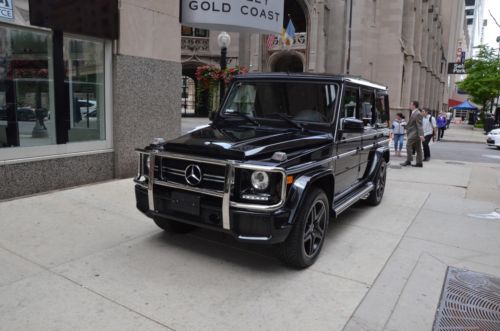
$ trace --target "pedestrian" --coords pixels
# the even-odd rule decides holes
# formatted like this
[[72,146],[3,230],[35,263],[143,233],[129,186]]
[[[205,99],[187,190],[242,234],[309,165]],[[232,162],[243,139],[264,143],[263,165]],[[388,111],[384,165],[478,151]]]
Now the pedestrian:
[[434,140],[436,127],[436,122],[435,118],[431,114],[429,108],[423,108],[422,113],[423,118],[422,123],[424,134],[424,140],[422,144],[423,146],[423,152],[424,156],[423,161],[429,161],[431,156],[430,152],[430,148],[429,146],[431,139]]
[[446,131],[447,125],[447,118],[444,112],[440,112],[436,120],[436,124],[438,131],[437,136],[437,140],[439,141],[443,138],[444,134],[445,129]]
[[453,113],[451,111],[451,107],[450,109],[446,114],[447,123],[446,127],[448,130],[452,119]]
[[[423,167],[422,150],[422,143],[424,140],[424,135],[422,123],[423,118],[419,108],[419,101],[413,101],[410,103],[411,115],[406,125],[407,137],[407,158],[405,162],[401,163],[402,166],[407,166],[411,165],[415,167]],[[411,163],[413,158],[412,155],[412,151],[413,147],[416,151],[416,164],[414,165]]]
[[392,128],[393,138],[394,142],[395,156],[401,156],[401,151],[403,146],[405,129],[406,123],[404,115],[401,113],[397,113],[395,118],[392,124]]

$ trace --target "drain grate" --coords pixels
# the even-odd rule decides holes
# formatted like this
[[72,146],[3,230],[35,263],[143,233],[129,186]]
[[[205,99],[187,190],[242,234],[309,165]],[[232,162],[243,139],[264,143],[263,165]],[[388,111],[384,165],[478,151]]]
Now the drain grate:
[[473,330],[497,331],[500,330],[500,279],[486,275],[470,271],[449,267],[447,273],[433,329],[435,331],[454,330],[458,331]]

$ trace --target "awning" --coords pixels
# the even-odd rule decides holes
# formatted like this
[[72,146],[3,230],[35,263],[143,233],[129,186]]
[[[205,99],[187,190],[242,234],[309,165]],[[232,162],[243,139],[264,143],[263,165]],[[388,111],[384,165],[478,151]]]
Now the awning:
[[468,100],[467,100],[462,103],[451,108],[454,108],[452,109],[467,110],[474,110],[479,108],[469,102]]
[[452,99],[448,99],[448,107],[454,107],[462,103],[463,101]]

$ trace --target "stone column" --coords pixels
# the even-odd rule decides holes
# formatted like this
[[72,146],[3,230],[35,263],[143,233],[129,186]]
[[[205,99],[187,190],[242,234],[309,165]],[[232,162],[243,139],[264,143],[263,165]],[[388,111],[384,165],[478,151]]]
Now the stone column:
[[239,35],[239,56],[238,54],[239,65],[247,67],[249,67],[250,63],[250,33],[245,32],[241,32]]
[[411,101],[419,99],[420,79],[420,70],[422,62],[421,51],[420,53],[422,38],[422,25],[421,14],[422,0],[415,0],[414,3],[415,20],[414,21],[414,33],[413,46],[414,52],[413,67],[412,76],[411,97]]
[[251,50],[250,59],[250,63],[249,67],[250,71],[267,71],[267,68],[262,66],[262,61],[266,61],[261,54],[261,47],[262,43],[261,40],[261,36],[258,34],[251,34],[250,39],[250,52]]
[[403,24],[402,35],[404,59],[404,74],[402,84],[401,107],[405,107],[410,103],[413,73],[414,51],[413,45],[414,43],[415,16],[414,5],[414,0],[405,0],[403,8]]
[[317,59],[319,43],[318,33],[319,23],[318,13],[317,9],[315,5],[309,13],[310,20],[310,24],[308,32],[308,51],[309,49],[308,58],[309,59],[308,64],[304,64],[304,71],[314,72],[317,71]]
[[346,32],[348,21],[347,23],[348,16],[345,15],[348,2],[343,0],[330,0],[330,13],[329,26],[327,26],[327,37],[329,41],[327,45],[326,62],[326,72],[340,74],[345,73],[346,60],[345,56],[346,52]]

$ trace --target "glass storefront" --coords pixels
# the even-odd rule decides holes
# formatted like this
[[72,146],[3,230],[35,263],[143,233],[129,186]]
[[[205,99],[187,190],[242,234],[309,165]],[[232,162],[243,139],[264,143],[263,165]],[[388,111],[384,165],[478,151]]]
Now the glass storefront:
[[53,70],[51,70],[52,47],[49,33],[32,31],[0,26],[0,147],[25,147],[55,144],[55,117],[53,105]]
[[[8,147],[30,147],[83,142],[102,141],[106,140],[105,101],[105,41],[86,39],[64,34],[62,43],[63,51],[64,73],[57,76],[54,69],[53,36],[50,32],[0,24],[0,151]],[[62,107],[56,107],[54,85],[58,81],[64,82],[64,93],[67,97]],[[59,124],[55,123],[59,117]]]

